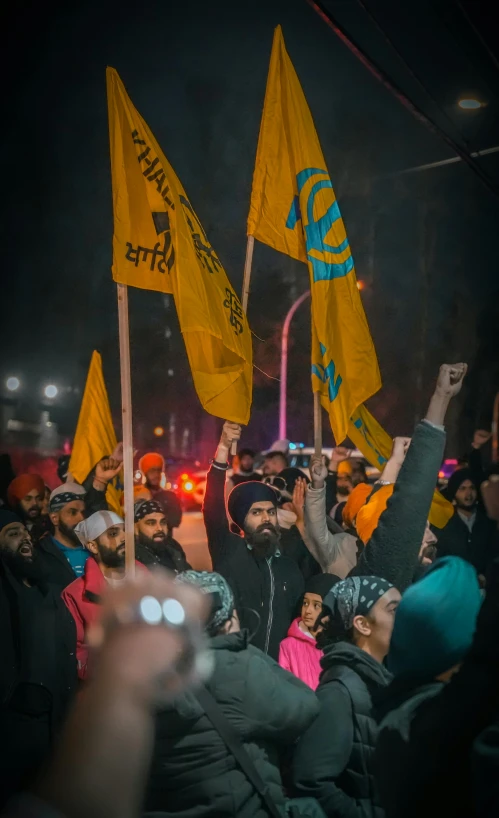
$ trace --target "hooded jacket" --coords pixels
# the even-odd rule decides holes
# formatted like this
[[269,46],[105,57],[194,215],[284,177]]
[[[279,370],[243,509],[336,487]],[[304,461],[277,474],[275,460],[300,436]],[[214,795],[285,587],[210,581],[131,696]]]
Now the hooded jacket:
[[[156,735],[149,784],[146,791],[145,810],[160,812],[169,818],[265,818],[268,812],[261,805],[259,797],[203,711],[194,694],[186,693],[173,705],[158,713],[156,721]],[[314,692],[293,676],[280,668],[274,661],[248,643],[248,633],[243,632],[217,636],[211,640],[215,661],[215,668],[207,687],[226,717],[240,736],[245,748],[277,804],[284,805],[284,799],[279,769],[279,754],[297,739],[317,715],[319,709]]]
[[301,630],[299,624],[302,619],[296,618],[292,623],[288,631],[288,636],[281,642],[279,654],[279,665],[292,673],[314,690],[318,687],[321,670],[321,660],[323,653],[317,647],[315,638]]
[[381,664],[355,645],[344,642],[327,647],[321,663],[323,671],[317,693],[321,707],[320,714],[299,742],[293,764],[294,779],[299,795],[316,797],[326,814],[338,818],[382,818],[383,814],[375,787],[372,769],[372,759],[377,737],[377,725],[373,716],[373,699],[390,681],[390,675]]
[[242,625],[252,633],[252,643],[277,660],[280,642],[286,637],[288,629],[296,613],[296,609],[304,590],[303,576],[295,562],[286,556],[261,557],[251,550],[244,539],[230,532],[224,497],[226,471],[223,466],[212,466],[208,472],[203,512],[213,570],[223,575],[231,586],[235,599],[235,604]]

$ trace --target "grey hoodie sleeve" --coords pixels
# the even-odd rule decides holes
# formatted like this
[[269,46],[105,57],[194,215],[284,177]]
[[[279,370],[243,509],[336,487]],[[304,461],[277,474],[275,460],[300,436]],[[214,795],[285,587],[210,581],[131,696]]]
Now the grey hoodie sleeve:
[[305,500],[305,525],[308,537],[311,552],[325,573],[329,566],[340,554],[339,548],[335,545],[334,540],[328,529],[326,518],[326,487],[316,489],[308,485]]

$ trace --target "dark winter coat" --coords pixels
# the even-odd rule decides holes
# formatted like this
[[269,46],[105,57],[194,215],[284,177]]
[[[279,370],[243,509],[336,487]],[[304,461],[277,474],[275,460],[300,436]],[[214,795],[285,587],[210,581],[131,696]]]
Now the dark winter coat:
[[187,560],[186,555],[181,545],[172,536],[168,536],[164,544],[156,551],[141,543],[136,538],[135,549],[136,560],[149,567],[157,565],[177,574],[190,569],[191,567]]
[[371,766],[377,735],[377,724],[373,716],[373,699],[389,682],[391,677],[381,664],[359,648],[349,643],[339,643],[326,649],[321,664],[324,669],[316,692],[321,706],[320,714],[299,742],[293,762],[294,779],[299,795],[316,797],[327,815],[336,818],[381,818],[383,814],[376,791]]
[[476,818],[488,818],[499,815],[499,721],[496,721],[481,734],[474,745],[472,759],[474,801],[476,812]]
[[389,581],[401,592],[411,584],[418,565],[418,559],[439,470],[443,458],[446,436],[446,432],[423,420],[416,426],[410,446],[394,487],[393,492],[365,549],[361,551],[357,566],[350,572],[350,576],[372,575],[381,577]]
[[61,550],[54,541],[51,535],[48,534],[43,537],[35,544],[35,548],[43,561],[47,575],[54,586],[58,588],[59,594],[71,583],[76,579],[76,575],[73,569]]
[[471,532],[456,510],[444,529],[434,529],[438,539],[437,547],[438,557],[449,556],[459,556],[472,564],[479,574],[486,574],[488,567],[494,558],[499,556],[499,533],[495,521],[489,519],[481,507],[477,506],[475,519]]
[[0,809],[6,799],[32,775],[47,758],[55,735],[63,720],[76,689],[76,631],[71,615],[60,598],[60,590],[42,581],[29,588],[20,582],[0,560],[0,732],[2,747],[0,770]]
[[[171,818],[264,818],[267,814],[261,806],[260,799],[193,695],[189,693],[184,695],[175,705],[159,713],[156,722],[156,737],[149,783],[146,792],[146,811],[160,811]],[[315,718],[319,708],[314,692],[249,643],[245,631],[212,638],[211,644],[214,651],[215,669],[207,687],[238,734],[276,803],[284,804],[279,767],[279,753],[293,743]]]
[[294,561],[284,556],[275,556],[267,559],[258,557],[254,551],[249,550],[245,540],[230,532],[224,499],[225,479],[225,468],[212,466],[208,473],[203,512],[213,569],[225,577],[233,590],[236,606],[242,625],[252,633],[252,643],[277,660],[280,642],[286,637],[288,629],[295,616],[296,607],[304,591],[304,582],[302,574]]
[[395,679],[383,694],[376,710],[380,725],[374,761],[374,770],[381,802],[388,818],[441,818],[448,815],[454,818],[469,818],[474,814],[470,763],[473,742],[499,713],[499,642],[497,635],[499,628],[499,560],[491,566],[487,595],[480,611],[473,644],[458,673],[446,685],[431,679],[415,680]]
[[281,535],[280,548],[282,555],[294,561],[298,567],[305,581],[311,577],[321,572],[321,567],[309,551],[296,525],[288,529],[281,528]]

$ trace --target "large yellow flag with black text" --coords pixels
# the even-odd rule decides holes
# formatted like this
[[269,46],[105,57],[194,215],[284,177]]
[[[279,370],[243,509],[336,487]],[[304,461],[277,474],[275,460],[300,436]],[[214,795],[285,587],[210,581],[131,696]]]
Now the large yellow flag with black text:
[[[79,483],[83,483],[97,463],[104,457],[111,456],[117,445],[117,441],[113,425],[109,402],[102,369],[102,360],[99,352],[93,351],[78,421],[69,467],[69,471]],[[106,498],[109,505],[117,513],[122,514],[121,499],[123,488],[119,475],[107,488]]]
[[350,418],[357,407],[380,388],[381,383],[375,350],[358,290],[353,261],[343,222],[310,111],[297,76],[285,48],[280,25],[275,31],[259,138],[248,221],[248,234],[280,251],[308,264],[312,298],[312,388],[321,393],[322,406],[328,411],[336,443],[340,444],[346,437]]
[[211,414],[245,425],[249,419],[252,396],[252,346],[250,330],[239,300],[180,182],[149,128],[133,105],[116,71],[107,67],[107,85],[114,209],[113,277],[118,283],[173,294],[196,390],[203,407]]

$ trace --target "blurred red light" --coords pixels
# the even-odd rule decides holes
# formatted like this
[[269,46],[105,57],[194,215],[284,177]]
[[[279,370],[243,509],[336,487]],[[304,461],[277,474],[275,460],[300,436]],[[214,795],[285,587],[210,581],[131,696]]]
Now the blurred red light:
[[193,491],[194,487],[194,484],[190,481],[186,481],[183,486],[184,491],[189,492]]

